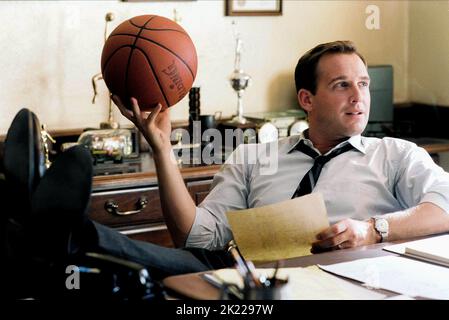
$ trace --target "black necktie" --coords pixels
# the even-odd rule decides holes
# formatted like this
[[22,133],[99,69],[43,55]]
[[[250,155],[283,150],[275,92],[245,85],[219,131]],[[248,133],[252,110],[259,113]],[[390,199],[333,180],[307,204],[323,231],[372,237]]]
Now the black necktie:
[[333,158],[341,154],[354,148],[351,144],[348,143],[341,147],[333,151],[327,155],[320,155],[314,150],[310,147],[305,144],[303,140],[298,143],[296,147],[297,150],[306,154],[314,159],[314,164],[312,168],[305,174],[292,197],[292,199],[301,196],[311,193],[316,184],[322,169],[325,164]]

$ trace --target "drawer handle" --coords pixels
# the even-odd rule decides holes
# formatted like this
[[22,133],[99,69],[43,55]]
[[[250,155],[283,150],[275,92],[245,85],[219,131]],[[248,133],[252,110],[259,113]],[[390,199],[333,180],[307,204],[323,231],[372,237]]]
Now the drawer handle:
[[105,210],[110,213],[113,214],[121,216],[131,215],[136,214],[140,212],[145,208],[148,203],[148,201],[147,197],[143,196],[141,197],[140,197],[136,203],[136,210],[134,210],[122,212],[119,210],[119,205],[112,200],[108,200],[105,204]]

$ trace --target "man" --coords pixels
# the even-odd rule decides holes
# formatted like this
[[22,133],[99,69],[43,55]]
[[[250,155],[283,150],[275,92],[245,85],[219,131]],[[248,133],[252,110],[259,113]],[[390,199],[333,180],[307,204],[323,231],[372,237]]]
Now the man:
[[[169,111],[158,106],[149,116],[141,112],[136,99],[131,98],[128,110],[118,96],[112,96],[123,115],[137,126],[152,147],[159,183],[162,207],[167,225],[177,246],[200,247],[211,249],[220,249],[233,237],[225,216],[227,211],[260,206],[286,200],[295,196],[304,194],[300,182],[314,165],[314,158],[319,155],[330,156],[322,166],[322,170],[312,183],[313,192],[319,192],[323,194],[332,226],[318,234],[312,248],[314,252],[333,249],[340,249],[449,231],[449,175],[436,165],[425,151],[414,144],[400,139],[388,138],[381,139],[360,137],[367,124],[370,108],[369,77],[364,59],[351,42],[338,41],[319,45],[308,52],[299,60],[295,73],[298,103],[308,113],[309,129],[302,137],[292,137],[279,141],[278,172],[270,176],[258,174],[259,164],[245,165],[225,164],[215,177],[212,189],[207,198],[196,208],[184,184],[178,168],[171,160],[170,126]],[[251,146],[242,146],[234,152],[241,154],[249,153]]]
[[[213,187],[205,200],[197,208],[186,188],[176,163],[172,161],[171,132],[169,110],[162,111],[160,106],[148,115],[140,111],[138,103],[134,98],[130,98],[131,110],[127,109],[118,96],[113,98],[121,112],[137,126],[151,146],[157,171],[161,203],[167,225],[176,245],[185,249],[164,248],[150,243],[132,240],[117,232],[83,217],[88,201],[76,201],[78,209],[74,208],[65,201],[55,201],[78,190],[79,199],[89,195],[87,174],[79,189],[60,185],[61,175],[68,175],[67,170],[50,169],[53,173],[44,189],[53,190],[48,194],[40,194],[45,198],[28,219],[39,221],[41,227],[36,229],[33,221],[24,222],[24,226],[29,226],[27,239],[32,239],[33,255],[52,261],[64,261],[64,256],[83,251],[100,251],[142,264],[153,271],[152,275],[156,278],[229,266],[233,263],[222,249],[233,237],[225,215],[227,211],[267,205],[312,192],[322,192],[332,226],[318,234],[312,248],[314,252],[352,247],[384,241],[401,239],[449,231],[449,175],[436,165],[424,150],[409,142],[391,138],[378,139],[359,136],[367,124],[370,104],[369,78],[364,60],[350,42],[339,41],[320,45],[308,52],[299,60],[295,73],[299,104],[308,112],[309,129],[303,136],[289,137],[278,142],[278,171],[271,175],[262,175],[262,162],[233,164],[227,161],[214,178]],[[234,154],[241,159],[252,153],[254,145],[239,145]],[[81,169],[90,161],[90,156],[79,151],[74,153]],[[61,181],[71,180],[71,175]],[[64,162],[58,166],[64,168]]]

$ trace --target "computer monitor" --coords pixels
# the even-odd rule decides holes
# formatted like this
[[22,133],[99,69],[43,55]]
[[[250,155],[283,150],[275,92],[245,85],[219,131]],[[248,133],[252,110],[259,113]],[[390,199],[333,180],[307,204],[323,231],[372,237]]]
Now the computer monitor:
[[368,66],[368,72],[371,80],[370,83],[371,105],[368,125],[364,133],[365,135],[372,136],[383,136],[388,135],[388,131],[393,129],[393,67],[390,65],[375,65],[371,66]]

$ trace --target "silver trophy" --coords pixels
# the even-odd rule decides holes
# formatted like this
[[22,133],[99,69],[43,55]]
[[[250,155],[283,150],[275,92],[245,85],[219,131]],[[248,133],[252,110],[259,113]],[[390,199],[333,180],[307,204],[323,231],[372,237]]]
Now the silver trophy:
[[238,35],[236,38],[235,62],[234,67],[234,71],[229,78],[232,88],[236,91],[238,99],[237,108],[237,114],[233,117],[232,122],[244,124],[248,121],[243,117],[243,93],[250,83],[251,77],[243,71],[240,67],[240,62],[242,46],[242,41]]

